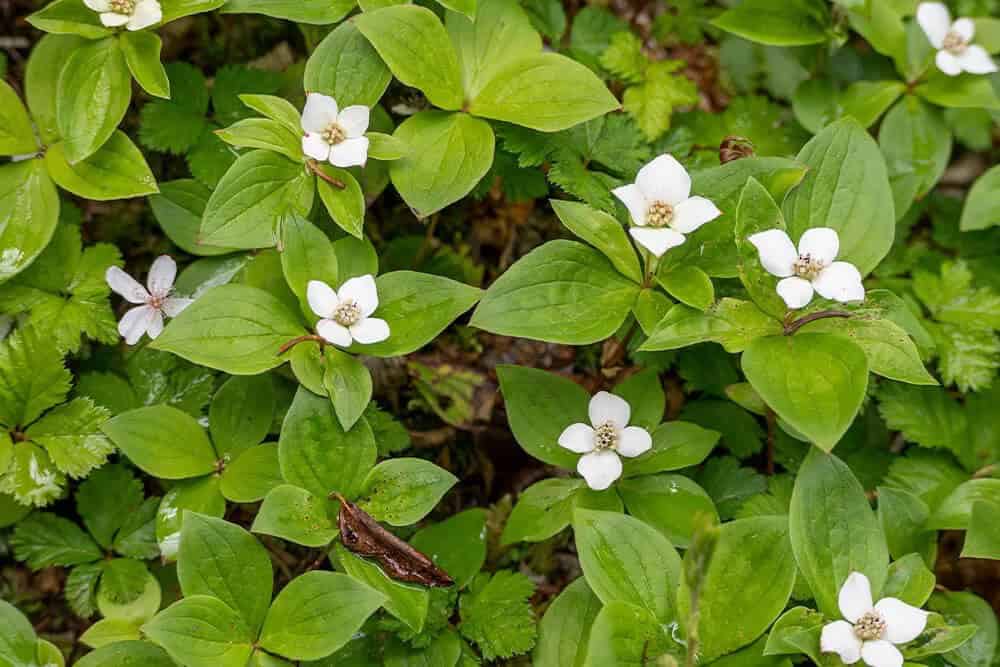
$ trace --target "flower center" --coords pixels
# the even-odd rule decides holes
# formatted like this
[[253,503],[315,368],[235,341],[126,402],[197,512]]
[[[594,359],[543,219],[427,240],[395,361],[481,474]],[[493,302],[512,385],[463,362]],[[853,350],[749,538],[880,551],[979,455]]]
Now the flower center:
[[946,34],[942,44],[942,49],[954,55],[959,55],[967,49],[968,45],[968,42],[959,32],[952,30]]
[[881,639],[884,635],[887,627],[886,622],[882,616],[876,611],[872,610],[865,613],[854,626],[854,632],[857,637],[864,641],[872,641]]
[[147,305],[156,309],[162,309],[164,302],[167,298],[167,294],[151,294],[147,301]]
[[595,435],[594,439],[595,449],[599,451],[609,449],[615,449],[618,441],[617,428],[613,422],[607,421],[595,428]]
[[666,203],[661,201],[655,201],[649,206],[646,217],[646,221],[649,226],[656,228],[661,228],[669,225],[672,220],[674,214],[673,207]]
[[336,145],[342,142],[346,139],[346,132],[337,122],[332,122],[321,133],[322,138],[330,145]]
[[804,254],[799,256],[793,265],[793,271],[796,276],[809,280],[815,279],[824,268],[824,264],[821,260],[812,258],[809,254]]
[[335,309],[332,319],[342,326],[349,327],[358,322],[361,318],[361,308],[353,301],[344,301]]
[[132,15],[134,11],[136,3],[136,0],[110,0],[110,6],[111,12],[119,14]]

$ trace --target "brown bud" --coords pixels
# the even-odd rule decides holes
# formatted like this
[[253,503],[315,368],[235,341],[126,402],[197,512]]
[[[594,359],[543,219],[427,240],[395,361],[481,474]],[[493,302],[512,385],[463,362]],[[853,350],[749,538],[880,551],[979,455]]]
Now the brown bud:
[[719,152],[720,162],[723,164],[742,158],[754,156],[754,148],[752,142],[747,138],[734,135],[731,135],[724,138],[720,145]]

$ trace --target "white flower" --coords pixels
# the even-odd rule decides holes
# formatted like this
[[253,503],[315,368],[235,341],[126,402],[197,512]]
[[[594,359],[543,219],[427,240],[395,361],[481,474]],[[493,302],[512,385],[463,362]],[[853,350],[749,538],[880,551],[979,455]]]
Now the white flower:
[[318,93],[309,93],[301,119],[301,125],[305,134],[302,139],[302,150],[308,157],[321,161],[329,161],[332,165],[343,168],[354,166],[362,166],[366,163],[369,144],[368,138],[364,136],[369,124],[370,108],[360,105],[353,105],[340,110],[334,98]]
[[976,27],[972,19],[960,18],[952,22],[948,9],[944,4],[937,2],[923,2],[918,6],[916,16],[917,20],[933,47],[938,50],[936,57],[936,65],[946,75],[955,76],[964,71],[974,74],[985,74],[996,72],[998,68],[988,53],[982,46],[971,44]]
[[614,189],[613,194],[628,208],[632,221],[636,226],[629,230],[634,239],[658,258],[668,250],[685,242],[685,235],[693,232],[706,223],[721,215],[721,211],[709,200],[700,196],[690,197],[691,179],[684,167],[671,155],[665,154],[659,156],[639,170],[635,183]]
[[863,574],[854,571],[848,577],[839,593],[838,606],[845,619],[825,625],[822,630],[820,646],[823,653],[837,653],[845,664],[850,665],[862,660],[871,667],[901,667],[904,661],[903,654],[893,645],[904,644],[913,640],[925,629],[928,613],[894,598],[884,598],[874,605],[869,579]]
[[100,14],[99,18],[104,26],[115,27],[125,26],[129,31],[137,31],[153,25],[160,22],[162,18],[162,10],[158,0],[84,0],[86,6]]
[[577,423],[566,428],[557,439],[561,447],[582,455],[576,468],[591,489],[600,490],[606,489],[621,476],[623,467],[619,456],[636,457],[649,450],[652,445],[651,435],[644,429],[637,426],[628,426],[631,414],[630,403],[616,395],[601,390],[591,398],[588,411],[591,424]]
[[837,232],[831,228],[813,228],[805,231],[799,239],[798,251],[785,231],[773,229],[751,235],[748,239],[758,250],[761,264],[772,275],[782,278],[775,289],[790,309],[802,308],[810,302],[815,291],[825,298],[843,302],[864,300],[865,293],[860,273],[854,265],[844,261],[834,261],[839,251],[839,238]]
[[307,300],[314,313],[321,318],[316,326],[317,333],[330,343],[343,347],[349,347],[354,340],[365,345],[380,342],[389,337],[390,331],[387,322],[382,319],[370,317],[378,307],[378,299],[375,281],[372,274],[348,279],[337,292],[324,282],[313,280],[307,284]]
[[152,340],[162,332],[164,325],[163,316],[175,317],[194,301],[193,299],[170,296],[176,275],[177,267],[173,259],[166,255],[161,255],[153,262],[147,277],[147,289],[118,267],[109,267],[106,272],[106,283],[129,303],[142,304],[127,311],[119,322],[118,330],[127,344],[134,345],[146,332]]

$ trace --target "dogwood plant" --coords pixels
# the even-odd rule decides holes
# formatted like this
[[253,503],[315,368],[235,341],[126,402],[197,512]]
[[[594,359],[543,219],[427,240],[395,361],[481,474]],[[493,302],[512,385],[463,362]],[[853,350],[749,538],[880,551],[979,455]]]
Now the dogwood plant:
[[128,310],[122,317],[118,325],[118,331],[128,345],[133,345],[139,341],[143,334],[147,334],[151,339],[156,339],[164,327],[164,317],[175,317],[192,303],[194,299],[171,296],[177,271],[176,263],[170,256],[161,255],[153,262],[147,277],[147,286],[144,287],[120,268],[113,266],[107,269],[105,276],[108,285],[128,302],[139,305]]
[[844,303],[863,300],[865,295],[860,272],[853,264],[841,261],[834,261],[839,252],[839,237],[836,231],[830,228],[813,228],[805,231],[800,238],[797,250],[786,232],[778,229],[768,230],[751,235],[748,239],[758,250],[762,266],[770,273],[782,279],[777,283],[776,290],[789,308],[796,309],[806,306],[812,299],[814,291],[823,297]]
[[620,456],[631,458],[641,455],[652,447],[652,440],[648,430],[637,426],[628,426],[631,416],[631,407],[625,399],[605,391],[600,391],[591,398],[588,408],[588,414],[591,424],[577,423],[568,426],[558,438],[558,444],[564,448],[583,455],[578,461],[577,470],[593,490],[605,490],[621,476],[623,468]]
[[691,196],[691,179],[686,169],[669,153],[657,157],[639,170],[635,183],[616,188],[612,192],[627,207],[634,226],[629,231],[632,237],[643,247],[660,258],[667,250],[685,243],[685,235],[720,216],[721,212],[712,201],[700,196]]
[[383,319],[371,317],[378,306],[378,296],[374,278],[371,274],[347,280],[337,292],[323,281],[313,280],[308,282],[307,289],[307,297],[311,310],[321,318],[316,326],[317,333],[325,340],[335,345],[348,348],[354,340],[365,345],[385,341],[390,335],[388,323]]
[[302,150],[308,157],[343,168],[366,165],[370,140],[364,136],[369,126],[370,111],[368,107],[361,105],[351,105],[341,110],[333,97],[318,93],[309,93],[301,118],[301,125],[305,134],[302,139]]
[[162,10],[158,0],[85,0],[86,6],[98,13],[101,23],[108,27],[124,27],[130,31],[138,31],[156,24],[162,20]]
[[924,629],[927,623],[928,613],[893,597],[884,598],[873,604],[871,586],[867,576],[858,572],[852,572],[839,591],[838,605],[845,620],[838,620],[823,627],[821,637],[821,651],[825,653],[837,653],[845,664],[853,664],[861,660],[871,667],[902,667],[904,656],[896,646],[914,640]]
[[935,59],[937,67],[947,76],[956,76],[964,72],[975,74],[988,74],[997,71],[997,67],[987,51],[982,46],[972,43],[975,33],[975,24],[972,19],[963,17],[953,21],[946,5],[938,2],[923,2],[917,8],[917,21],[933,47],[938,50]]

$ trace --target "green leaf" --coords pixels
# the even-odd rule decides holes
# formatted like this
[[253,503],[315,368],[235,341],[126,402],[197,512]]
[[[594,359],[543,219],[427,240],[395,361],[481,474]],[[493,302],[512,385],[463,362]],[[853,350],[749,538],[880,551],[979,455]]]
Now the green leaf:
[[76,667],[174,667],[174,663],[163,649],[148,641],[117,641],[100,647],[84,656],[76,663]]
[[388,577],[379,566],[350,552],[338,541],[335,551],[337,561],[347,574],[383,594],[387,598],[383,605],[385,610],[401,621],[413,631],[419,633],[423,628],[428,613],[429,595],[428,589],[414,585],[398,582]]
[[601,665],[644,665],[649,657],[658,655],[667,643],[661,623],[650,611],[633,603],[617,600],[613,600],[602,607],[593,622],[590,633],[585,666],[590,667],[597,667]]
[[537,248],[514,264],[490,287],[473,315],[471,325],[494,333],[576,345],[588,344],[608,338],[622,325],[640,290],[639,286],[618,273],[607,259],[596,250],[574,241],[552,241]]
[[606,604],[616,601],[638,604],[650,612],[662,623],[668,622],[676,611],[673,596],[680,579],[681,562],[674,547],[664,535],[638,519],[620,513],[595,511],[578,508],[574,514],[573,526],[581,566],[588,583],[599,599]]
[[634,516],[660,531],[675,545],[682,549],[689,546],[700,515],[711,518],[718,523],[718,515],[712,500],[698,484],[683,475],[653,474],[621,480],[616,487],[630,515]]
[[[141,638],[138,624],[128,621],[113,619],[102,619],[89,627],[79,638],[80,642],[91,648],[99,648],[119,642],[132,642],[137,643]],[[170,658],[163,652],[162,657],[170,665]]]
[[43,160],[33,159],[17,163],[11,163],[0,166],[0,220],[5,221],[0,227],[0,247],[19,250],[13,254],[10,262],[5,261],[0,267],[0,283],[9,279],[28,267],[45,248],[51,239],[58,222],[60,204],[56,188],[46,171]]
[[92,40],[97,40],[112,34],[112,30],[102,25],[98,14],[84,5],[80,0],[57,0],[48,4],[43,8],[27,17],[28,22],[35,27],[48,33],[77,35]]
[[131,98],[131,78],[124,55],[117,39],[105,38],[79,47],[67,61],[59,77],[57,105],[57,120],[67,159],[73,165],[96,152],[111,136],[124,116]]
[[487,553],[486,534],[485,530],[487,515],[485,510],[478,508],[472,508],[454,515],[439,523],[426,526],[415,533],[411,541],[413,547],[426,554],[452,577],[458,589],[464,588],[480,570],[485,562]]
[[983,229],[1000,224],[1000,194],[1000,165],[992,168],[979,177],[970,189],[962,211],[960,226],[962,231],[971,231]]
[[225,498],[221,495],[219,477],[211,475],[181,481],[172,487],[164,496],[157,509],[155,523],[155,535],[163,559],[168,562],[176,559],[181,536],[181,532],[187,511],[213,517],[220,518],[224,515],[226,507]]
[[66,567],[99,560],[103,556],[97,544],[81,529],[73,522],[48,512],[36,512],[19,522],[16,527],[11,541],[16,559],[26,562],[33,571],[52,566]]
[[215,463],[218,458],[204,430],[192,416],[176,408],[164,405],[139,408],[123,413],[106,422],[101,430],[123,451],[136,466],[148,473],[164,479],[180,479],[209,474],[215,470]]
[[584,389],[567,378],[540,370],[512,365],[500,365],[496,370],[504,400],[511,430],[519,445],[532,456],[546,463],[568,469],[575,469],[578,456],[559,446],[557,440],[564,429],[574,423],[589,423],[588,408],[590,397]]
[[18,504],[38,507],[45,506],[60,497],[63,493],[66,481],[65,475],[56,468],[45,450],[31,442],[21,442],[14,450],[14,454],[5,473],[0,479],[0,493],[10,494]]
[[[810,169],[799,186],[790,192],[783,205],[790,237],[797,239],[807,228],[830,227],[839,232],[840,250],[837,259],[853,263],[863,275],[869,273],[887,254],[892,244],[895,231],[894,207],[885,163],[877,145],[860,124],[851,118],[846,118],[830,125],[805,145],[796,158]],[[841,169],[844,164],[854,165],[851,170]]]
[[544,132],[560,131],[615,110],[619,107],[619,103],[597,76],[585,66],[564,56],[553,53],[545,53],[514,62],[493,76],[469,104],[469,112],[475,115],[505,121]]
[[475,643],[486,660],[511,657],[529,650],[534,646],[537,631],[534,615],[529,601],[534,591],[534,583],[521,572],[499,571],[491,575],[481,574],[473,581],[468,592],[463,595],[460,602],[461,622],[458,627],[462,635]]
[[797,46],[823,43],[828,40],[829,18],[828,13],[823,5],[812,0],[791,0],[778,4],[765,0],[746,0],[735,8],[728,10],[711,22],[716,27],[749,40],[763,44],[779,46]]
[[800,333],[793,336],[776,336],[760,338],[751,343],[742,356],[742,366],[747,378],[766,403],[784,420],[823,450],[829,451],[836,445],[853,421],[865,396],[868,376],[868,363],[864,351],[854,343],[831,334]]
[[410,148],[408,156],[392,162],[390,172],[392,182],[408,205],[420,219],[426,217],[465,197],[487,173],[493,162],[495,138],[492,130],[486,122],[463,113],[448,113],[437,111],[422,111],[407,119],[397,127],[394,136]]
[[939,106],[951,108],[983,108],[991,110],[1000,110],[1000,98],[993,88],[989,77],[965,73],[952,77],[936,71],[926,81],[915,88],[914,92],[928,101]]
[[366,135],[369,140],[369,149],[368,153],[369,157],[379,160],[396,160],[405,157],[408,153],[408,147],[401,141],[394,136],[378,132],[368,132]]
[[254,633],[237,613],[218,598],[205,595],[191,595],[173,604],[141,627],[143,633],[166,650],[175,661],[190,667],[245,667],[253,650]]
[[[784,517],[755,517],[726,523],[719,530],[718,541],[704,577],[699,606],[699,632],[702,655],[706,661],[730,653],[760,637],[785,608],[791,594],[796,574],[792,550],[788,535],[788,523]],[[682,615],[689,614],[693,606],[692,593],[683,582],[677,598]],[[701,567],[690,550],[684,561],[685,570]],[[684,581],[692,576],[689,571]]]
[[585,485],[580,479],[553,479],[543,480],[532,485],[522,492],[508,518],[501,537],[501,544],[508,545],[521,541],[534,542],[544,541],[566,528],[572,520],[575,499],[578,491]]
[[687,266],[659,272],[657,276],[657,282],[672,296],[679,301],[693,308],[705,311],[712,305],[715,299],[714,288],[711,280],[705,272],[694,266]]
[[333,97],[341,108],[357,104],[372,107],[379,101],[391,81],[392,75],[379,55],[353,22],[348,21],[340,24],[319,43],[306,62],[303,83],[306,91],[322,93]]
[[936,546],[936,534],[925,527],[930,514],[927,504],[917,496],[903,489],[881,486],[876,489],[878,494],[878,506],[877,515],[886,539],[890,555],[894,558],[900,558],[914,552],[927,553],[929,544]]
[[623,107],[635,120],[649,141],[659,139],[669,128],[674,107],[694,105],[698,100],[697,86],[685,76],[675,73],[682,61],[660,61],[652,63],[646,68],[645,79],[641,84],[627,88],[623,96]]
[[26,617],[15,607],[5,600],[0,600],[0,621],[6,630],[0,637],[0,658],[12,666],[25,665],[35,665],[35,655],[37,640],[34,629]]
[[272,381],[267,374],[255,376],[233,377],[220,387],[212,401],[209,412],[209,427],[214,447],[219,456],[227,459],[234,458],[241,452],[261,442],[269,433],[274,415],[276,399]]
[[142,483],[130,469],[121,464],[110,464],[95,471],[78,487],[75,497],[77,511],[88,530],[101,547],[105,549],[111,548],[116,534],[130,514],[137,511],[144,501]]
[[110,414],[87,398],[77,398],[50,411],[25,431],[27,439],[45,448],[56,468],[74,478],[84,477],[93,469],[102,465],[115,448],[99,430]]
[[885,537],[869,504],[862,487],[846,464],[834,456],[812,448],[799,470],[792,496],[789,517],[791,542],[799,569],[814,595],[820,611],[831,617],[839,617],[838,597],[840,588],[852,572],[864,573],[871,583],[874,596],[877,600],[886,580],[889,557]]
[[759,309],[754,303],[725,297],[721,299],[704,311],[680,304],[673,306],[649,334],[649,338],[639,347],[640,351],[653,351],[679,349],[703,342],[718,342],[727,352],[741,352],[752,342],[760,337],[780,335],[783,331],[780,322]]
[[[44,36],[33,47],[27,63],[24,80],[24,95],[42,142],[52,143],[58,140],[59,136],[56,113],[58,80],[62,69],[68,59],[85,40],[79,36],[50,34]],[[107,34],[107,29],[101,26],[96,14],[87,10],[88,17],[103,34]],[[47,5],[46,10],[62,3],[54,2]]]
[[283,127],[297,136],[301,133],[301,114],[292,104],[283,98],[271,95],[247,93],[239,95],[240,102],[269,119],[278,123]]
[[72,376],[64,365],[62,357],[48,338],[44,338],[34,329],[20,329],[0,343],[0,423],[10,429],[17,426],[32,423],[49,408],[64,401],[70,388]]
[[318,497],[325,498],[335,491],[351,499],[361,490],[365,477],[375,464],[377,450],[372,432],[365,419],[360,420],[349,430],[342,429],[329,400],[300,387],[283,422],[279,443],[279,456],[283,477],[290,483],[306,489]]
[[265,649],[293,659],[306,660],[322,658],[338,650],[352,638],[372,613],[382,605],[385,597],[376,591],[344,574],[327,572],[308,572],[291,581],[279,594],[268,612],[260,637],[260,645]]
[[307,286],[310,280],[318,280],[333,286],[338,284],[338,263],[335,251],[328,237],[320,229],[304,218],[295,215],[286,217],[282,225],[282,239],[281,262],[283,274],[288,285],[298,298],[304,312],[312,312],[308,309]]
[[312,205],[314,189],[312,176],[306,172],[303,166],[271,151],[254,150],[239,157],[220,180],[206,205],[198,242],[208,245],[250,249],[275,246],[279,221],[289,213],[308,214]]
[[750,177],[742,191],[737,208],[735,234],[738,259],[739,276],[748,293],[760,309],[773,317],[780,318],[787,312],[786,305],[776,291],[777,278],[765,270],[760,259],[759,251],[748,239],[754,234],[773,229],[786,230],[785,220],[778,205],[767,190],[754,178]]
[[172,320],[151,347],[173,353],[195,363],[238,375],[253,375],[270,369],[284,363],[285,359],[278,354],[280,347],[287,341],[304,333],[296,315],[290,312],[282,302],[263,290],[243,285],[232,284],[211,288],[176,318]]
[[160,24],[165,24],[180,18],[191,15],[208,12],[218,9],[225,4],[225,0],[161,0],[163,16]]
[[889,567],[888,575],[883,592],[883,597],[893,597],[919,608],[923,606],[934,590],[936,581],[935,576],[926,566],[920,555],[916,553],[911,553],[893,562]]
[[103,617],[121,620],[134,620],[140,623],[152,618],[159,608],[161,597],[161,588],[156,578],[152,576],[141,561],[125,558],[116,558],[102,562],[103,572],[97,594],[97,605]]
[[949,661],[955,664],[982,667],[989,665],[990,657],[994,655],[997,645],[998,628],[996,615],[987,601],[970,592],[951,592],[941,591],[933,594],[927,606],[942,615],[949,624],[956,625],[974,624],[979,626],[979,630],[969,641],[944,656]]
[[250,13],[263,15],[295,22],[317,25],[326,25],[336,23],[345,17],[355,6],[355,0],[334,0],[322,3],[304,3],[300,0],[229,0],[222,8],[222,13]]
[[478,288],[435,275],[408,271],[396,271],[376,277],[379,305],[374,315],[389,323],[390,337],[383,342],[365,345],[355,343],[351,349],[357,353],[380,357],[390,357],[406,355],[419,349],[434,339],[462,314],[469,310],[479,299],[481,292]]
[[150,196],[148,200],[156,220],[172,242],[183,250],[195,255],[208,256],[227,254],[234,249],[199,244],[197,240],[205,207],[212,191],[199,182],[192,179],[180,179],[159,184],[159,193]]
[[282,484],[277,446],[268,442],[246,450],[225,466],[220,479],[220,491],[230,501],[243,503],[260,501],[274,488]]
[[225,128],[214,131],[216,135],[227,144],[240,148],[259,148],[279,153],[295,162],[301,162],[303,158],[301,143],[301,129],[296,134],[279,122],[268,118],[251,118],[240,120]]
[[910,661],[948,652],[960,647],[971,639],[977,633],[977,625],[966,625],[958,626],[946,625],[944,621],[936,615],[930,615],[926,629],[904,649],[904,657]]
[[85,158],[72,163],[67,153],[70,144],[59,142],[49,148],[45,156],[45,164],[53,180],[61,187],[79,196],[100,201],[122,199],[154,194],[159,191],[154,177],[142,153],[123,132],[115,129],[106,142]]
[[255,517],[251,530],[255,533],[270,535],[309,547],[325,547],[339,534],[336,512],[339,504],[322,496],[317,496],[304,489],[288,484],[279,484],[268,493]]
[[371,399],[373,388],[371,373],[365,365],[354,356],[335,349],[327,348],[324,352],[326,366],[323,378],[323,385],[330,397],[341,425],[349,430],[354,425],[364,412]]
[[365,196],[358,182],[349,171],[327,165],[317,166],[329,177],[338,181],[343,184],[344,188],[339,188],[321,178],[317,177],[316,183],[320,198],[334,222],[349,234],[361,239],[363,235],[363,226],[366,208]]
[[446,493],[458,480],[455,476],[431,462],[415,458],[398,458],[385,461],[373,467],[366,477],[360,493],[364,499],[361,503],[363,509],[377,519],[396,526],[414,524],[428,514]]
[[185,513],[179,549],[177,575],[185,598],[205,595],[212,596],[236,610],[254,637],[263,623],[271,603],[272,585],[272,567],[268,553],[253,536],[238,526],[223,520],[189,511]]
[[680,421],[669,421],[661,425],[652,432],[653,448],[639,457],[623,461],[623,477],[631,477],[681,469],[701,463],[709,454],[718,442],[720,434],[691,423]]
[[996,560],[1000,559],[1000,534],[995,519],[1000,508],[1000,502],[988,501],[974,501],[962,550],[961,557],[974,558],[987,558]]
[[537,665],[583,665],[587,655],[587,646],[593,624],[602,606],[601,602],[588,586],[584,577],[579,577],[563,589],[550,604],[539,624],[537,645],[534,656]]
[[977,502],[1000,503],[1000,479],[992,478],[974,478],[961,484],[948,495],[933,512],[927,524],[927,528],[938,530],[950,529],[955,530],[963,530],[968,528],[974,506]]
[[162,98],[170,99],[170,83],[166,72],[160,60],[160,53],[162,44],[158,35],[150,31],[126,31],[121,34],[120,45],[127,64],[134,78],[145,91],[152,95]]
[[920,198],[927,194],[938,181],[946,168],[952,151],[952,136],[939,111],[916,97],[908,95],[891,109],[881,124],[879,132],[879,144],[886,161],[890,184],[894,195],[896,215],[900,217],[906,212],[915,198]]
[[131,558],[142,559],[156,558],[161,555],[156,539],[156,516],[161,499],[157,497],[149,497],[132,512],[126,516],[122,525],[116,534],[112,549],[117,553]]
[[0,81],[0,127],[0,154],[12,156],[37,152],[39,148],[36,141],[33,127],[26,109],[13,88],[4,81]]
[[841,116],[851,116],[859,122],[863,128],[867,128],[874,124],[882,115],[900,96],[907,89],[901,81],[888,81],[858,81],[848,86],[839,100],[839,105],[842,111]]
[[622,225],[614,218],[603,211],[599,211],[581,203],[552,199],[550,203],[563,224],[578,237],[594,246],[604,254],[621,274],[637,283],[642,282],[642,274],[636,253],[626,234]]
[[456,110],[463,106],[462,84],[457,55],[440,20],[428,9],[412,5],[400,5],[363,13],[355,19],[356,26],[372,45],[396,77],[404,84],[420,89],[432,104],[443,109]]

